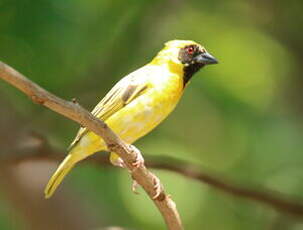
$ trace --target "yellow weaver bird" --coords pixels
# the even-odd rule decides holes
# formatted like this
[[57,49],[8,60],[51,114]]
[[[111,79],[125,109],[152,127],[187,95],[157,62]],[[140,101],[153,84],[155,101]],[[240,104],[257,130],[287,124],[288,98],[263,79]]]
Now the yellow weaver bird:
[[[194,41],[180,40],[173,40],[166,43],[164,47],[151,62],[126,76],[119,81],[96,106],[92,112],[93,115],[102,120],[119,136],[126,142],[130,144],[151,131],[170,114],[182,96],[184,89],[193,75],[206,65],[218,63],[216,59],[206,51],[204,47]],[[99,136],[85,128],[80,128],[77,135],[70,146],[68,155],[60,165],[48,183],[45,190],[45,197],[49,198],[54,192],[63,179],[76,163],[99,151],[107,151],[106,143]],[[123,167],[123,162],[116,153],[111,153],[110,160],[112,164]]]

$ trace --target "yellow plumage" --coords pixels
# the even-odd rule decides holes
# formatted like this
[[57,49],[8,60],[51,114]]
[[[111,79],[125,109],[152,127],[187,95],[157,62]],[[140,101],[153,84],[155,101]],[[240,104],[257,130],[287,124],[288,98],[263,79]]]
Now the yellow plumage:
[[[164,49],[160,51],[156,57],[148,64],[126,76],[117,83],[92,111],[93,115],[106,122],[107,125],[127,143],[132,143],[149,132],[168,116],[168,115],[175,107],[182,95],[184,87],[188,80],[184,78],[187,66],[191,67],[194,63],[192,59],[187,63],[183,61],[188,59],[189,47],[196,47],[196,52],[208,54],[213,59],[200,45],[192,41],[187,41],[175,40],[166,43]],[[66,175],[73,167],[78,162],[98,151],[107,150],[104,141],[98,136],[85,128],[80,128],[75,140],[71,144],[69,153],[65,159],[60,165],[50,180],[45,190],[46,199],[51,196]],[[119,164],[119,157],[113,152],[110,159],[113,164]],[[201,64],[200,68],[209,62]],[[212,62],[215,63],[215,58]]]

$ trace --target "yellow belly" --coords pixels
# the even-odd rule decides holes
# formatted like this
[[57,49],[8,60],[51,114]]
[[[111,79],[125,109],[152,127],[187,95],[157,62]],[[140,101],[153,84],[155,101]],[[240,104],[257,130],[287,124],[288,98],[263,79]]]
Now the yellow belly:
[[[177,77],[175,78],[160,87],[153,88],[144,94],[140,96],[106,120],[106,124],[120,137],[126,142],[130,144],[148,133],[157,126],[160,122],[164,120],[175,107],[179,100],[183,92],[183,80]],[[106,150],[106,146],[103,140],[98,136],[92,132],[89,132],[83,136],[75,148],[76,152],[81,151],[85,155],[89,155],[99,151]]]

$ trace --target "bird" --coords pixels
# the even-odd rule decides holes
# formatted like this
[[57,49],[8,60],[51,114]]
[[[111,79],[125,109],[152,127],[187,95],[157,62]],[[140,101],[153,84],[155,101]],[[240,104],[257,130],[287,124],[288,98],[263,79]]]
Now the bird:
[[[189,83],[193,75],[205,66],[211,64],[217,64],[218,60],[208,52],[203,46],[192,40],[172,40],[165,43],[163,48],[158,53],[149,63],[127,75],[117,82],[113,87],[95,107],[91,112],[94,116],[103,121],[123,140],[127,143],[131,144],[151,131],[156,127],[173,111],[183,94],[184,90]],[[103,139],[85,127],[81,127],[69,148],[67,155],[50,179],[45,189],[45,198],[51,197],[64,178],[78,162],[99,151],[108,151],[107,146]],[[110,155],[110,161],[113,165],[123,167],[125,166],[123,161],[117,154],[112,152]],[[139,166],[143,159],[142,156],[138,156],[137,160],[133,165]]]

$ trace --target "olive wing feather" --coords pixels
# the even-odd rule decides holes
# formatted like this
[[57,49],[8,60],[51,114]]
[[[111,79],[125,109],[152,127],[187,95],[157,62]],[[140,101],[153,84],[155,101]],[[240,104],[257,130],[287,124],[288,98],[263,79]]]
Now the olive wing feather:
[[[131,76],[127,76],[119,81],[106,95],[96,106],[91,113],[96,117],[104,121],[105,121],[111,116],[118,111],[142,94],[148,89],[148,83],[141,79],[137,77],[139,76],[135,76],[129,75]],[[85,127],[81,127],[78,132],[74,140],[69,147],[69,150],[75,146],[79,141],[89,130]]]

